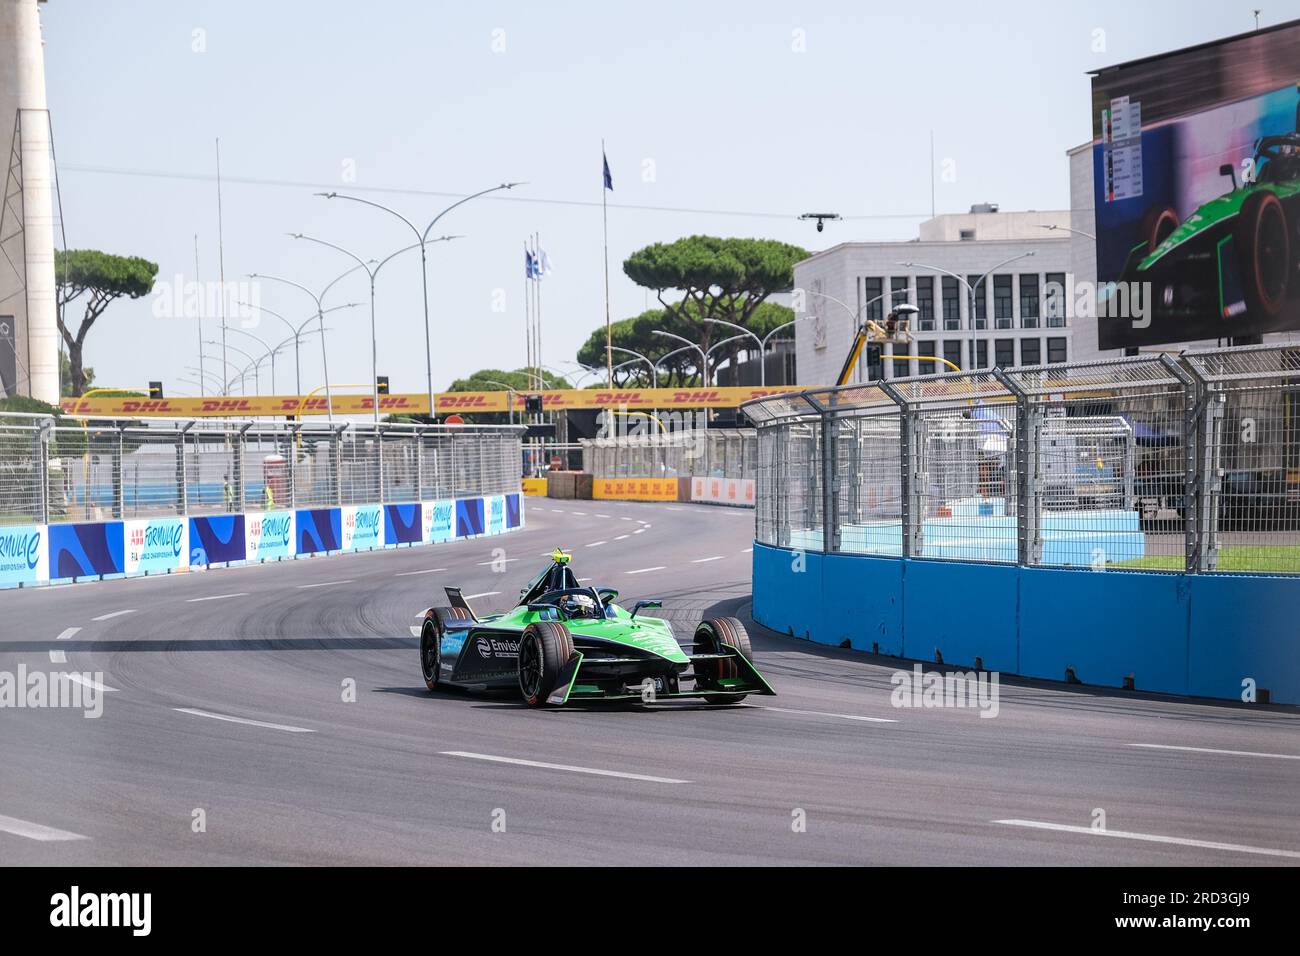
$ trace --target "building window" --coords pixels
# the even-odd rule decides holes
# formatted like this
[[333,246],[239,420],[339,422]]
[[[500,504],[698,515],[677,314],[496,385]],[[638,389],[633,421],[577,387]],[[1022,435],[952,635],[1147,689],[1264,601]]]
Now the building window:
[[865,315],[866,319],[879,322],[882,317],[882,302],[881,297],[883,290],[883,282],[882,278],[863,278],[864,289]]
[[1034,366],[1041,364],[1041,340],[1036,338],[1020,339],[1020,364],[1023,366]]
[[918,319],[920,331],[932,331],[936,329],[934,302],[934,276],[918,276],[916,280],[917,304],[919,311]]
[[[962,368],[962,344],[961,340],[950,340],[943,343],[943,358],[958,369]],[[944,370],[949,371],[953,370],[950,366],[945,365]]]
[[1021,324],[1022,328],[1037,328],[1039,320],[1039,276],[1035,274],[1021,274],[1019,278],[1020,286],[1020,302]]
[[951,276],[944,276],[944,332],[955,332],[962,328],[962,291],[956,279]]
[[972,329],[985,329],[987,325],[987,284],[983,281],[981,276],[971,274],[966,280],[974,292],[974,312]]
[[1014,366],[1014,339],[997,339],[994,344],[994,360],[995,366],[1004,369],[1010,368]]
[[1063,363],[1067,361],[1067,340],[1063,337],[1052,337],[1047,339],[1047,359],[1048,363]]
[[891,277],[891,294],[890,299],[892,308],[908,302],[908,292],[909,282],[907,277]]
[[[902,378],[911,375],[910,366],[910,359],[895,359],[892,363],[893,369],[892,374],[892,378]],[[909,352],[905,351],[898,354],[912,354]]]
[[867,381],[877,381],[883,379],[882,347],[878,344],[868,344],[866,348],[867,354]]
[[972,345],[974,353],[974,357],[972,360],[972,369],[979,370],[988,368],[988,341],[982,340],[973,340]]
[[1066,277],[1064,273],[1048,273],[1046,277],[1044,298],[1045,302],[1046,323],[1047,327],[1055,328],[1066,327]]
[[993,279],[994,313],[995,327],[1001,329],[1009,329],[1013,327],[1013,304],[1012,281],[1011,275],[995,275]]
[[[916,354],[920,356],[935,356],[936,352],[937,342],[932,340],[923,340],[917,342],[917,350]],[[918,360],[918,374],[926,375],[935,373],[935,362],[931,360]]]

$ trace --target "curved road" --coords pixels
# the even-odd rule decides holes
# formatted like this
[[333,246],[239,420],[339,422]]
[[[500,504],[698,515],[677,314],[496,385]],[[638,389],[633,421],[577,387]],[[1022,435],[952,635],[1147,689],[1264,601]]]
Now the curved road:
[[[658,706],[528,712],[512,697],[424,691],[411,627],[447,584],[461,585],[477,609],[505,608],[555,545],[573,548],[575,573],[621,589],[625,600],[658,596],[680,632],[706,615],[735,614],[748,622],[752,513],[705,506],[528,500],[525,530],[499,538],[171,576],[0,593],[0,670],[103,672],[103,714],[92,720],[71,709],[0,709],[0,859],[9,864],[471,864],[475,863],[760,864],[1300,864],[1300,718],[1293,709],[1255,710],[1004,680],[996,719],[969,710],[893,708],[890,663],[775,635],[750,624],[758,663],[780,694],[726,710],[679,702]],[[937,593],[935,613],[968,614],[978,609],[946,607]],[[1105,812],[1106,833],[1091,829],[1098,809]]]

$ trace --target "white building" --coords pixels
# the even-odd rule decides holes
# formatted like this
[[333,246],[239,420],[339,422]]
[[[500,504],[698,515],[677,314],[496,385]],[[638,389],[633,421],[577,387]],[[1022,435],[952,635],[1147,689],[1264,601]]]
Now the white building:
[[[881,321],[892,303],[912,302],[920,311],[912,323],[913,342],[877,343],[866,348],[850,380],[862,381],[950,370],[938,357],[966,370],[1073,360],[1080,347],[1065,290],[1072,260],[1071,214],[1064,211],[999,212],[995,205],[982,204],[967,214],[941,215],[920,224],[918,238],[903,242],[849,242],[818,252],[795,266],[795,288],[805,293],[804,308],[809,319],[795,325],[798,385],[833,385],[849,352],[855,331],[862,320]],[[933,356],[903,360],[894,355]],[[1096,352],[1095,328],[1090,348]]]

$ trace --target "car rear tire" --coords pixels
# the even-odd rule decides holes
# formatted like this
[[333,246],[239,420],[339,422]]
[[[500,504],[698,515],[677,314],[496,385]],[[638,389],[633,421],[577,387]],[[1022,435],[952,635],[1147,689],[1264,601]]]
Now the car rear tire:
[[562,670],[575,653],[571,634],[564,625],[556,622],[537,621],[527,626],[521,637],[519,651],[519,686],[524,702],[531,707],[546,706],[549,696],[558,688]]
[[461,608],[444,607],[430,609],[426,613],[421,630],[420,643],[421,669],[428,690],[435,691],[441,687],[441,638],[446,629],[446,621],[463,620],[471,620],[469,613]]
[[1246,301],[1252,317],[1274,318],[1281,313],[1286,299],[1291,259],[1290,240],[1285,210],[1275,193],[1263,190],[1251,194],[1243,203],[1233,237],[1238,250]]
[[[753,657],[749,637],[742,623],[734,617],[702,620],[695,633],[695,647],[707,653],[719,653],[725,648],[731,648],[738,652],[748,661],[752,663]],[[702,677],[705,689],[716,689],[719,681],[740,676],[739,669],[734,660],[696,661],[697,684]],[[722,697],[710,696],[703,698],[706,704],[716,706],[733,705],[743,700],[748,695],[740,693],[732,696]]]

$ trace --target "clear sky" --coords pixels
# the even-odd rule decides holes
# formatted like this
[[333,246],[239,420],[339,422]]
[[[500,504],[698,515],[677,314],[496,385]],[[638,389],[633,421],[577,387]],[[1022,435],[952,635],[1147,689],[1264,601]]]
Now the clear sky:
[[[1007,210],[1068,207],[1067,149],[1090,138],[1088,70],[1249,30],[1254,3],[1214,0],[1106,0],[1102,2],[718,2],[422,2],[407,0],[54,0],[42,6],[48,80],[68,245],[143,256],[160,263],[160,279],[193,278],[196,233],[203,280],[217,277],[217,224],[214,139],[221,138],[226,279],[275,272],[319,289],[351,263],[339,253],[286,237],[304,231],[379,259],[409,242],[404,226],[377,210],[311,195],[333,187],[391,205],[423,224],[454,198],[506,180],[528,181],[506,201],[478,200],[450,214],[436,229],[466,238],[432,247],[430,281],[436,388],[481,367],[523,366],[523,242],[537,231],[555,269],[543,284],[544,362],[557,366],[603,321],[600,144],[604,137],[615,182],[608,217],[613,318],[639,313],[654,298],[622,276],[622,258],[645,244],[697,233],[775,238],[817,249],[843,240],[910,239],[931,208],[930,133],[938,164],[951,159],[956,181],[937,183],[937,212],[964,212],[972,202],[994,201]],[[195,392],[175,379],[196,362],[199,335],[193,318],[158,318],[147,300],[114,303],[89,336],[86,356],[101,385],[137,386],[161,378],[172,391]],[[418,254],[406,254],[381,272],[377,297],[379,368],[397,391],[423,391],[425,380]],[[330,317],[330,372],[335,383],[369,381],[369,311],[359,308]],[[261,303],[299,319],[314,308],[302,293],[264,283]],[[1258,0],[1263,26],[1300,16],[1300,3]],[[820,235],[795,217],[804,211],[835,211],[847,217]],[[334,303],[368,300],[361,274],[340,283]],[[303,354],[303,388],[322,383],[318,345]],[[292,391],[292,353],[279,360],[279,392]],[[279,342],[282,326],[267,320],[251,332]]]

